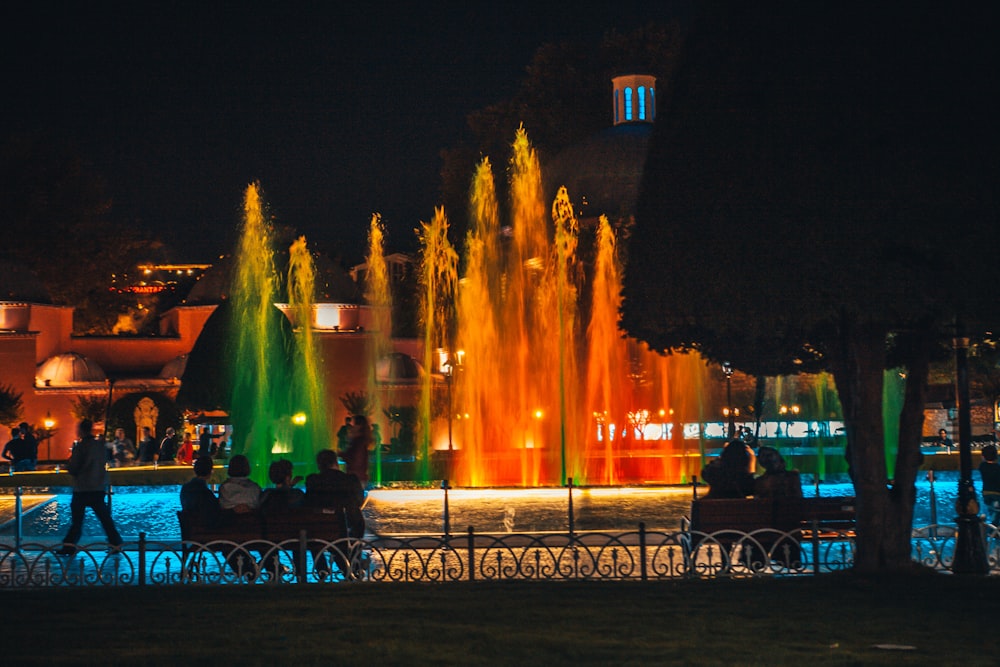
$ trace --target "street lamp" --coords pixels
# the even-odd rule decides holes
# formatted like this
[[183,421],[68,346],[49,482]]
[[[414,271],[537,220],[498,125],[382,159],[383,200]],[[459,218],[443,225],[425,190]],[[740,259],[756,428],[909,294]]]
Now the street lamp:
[[51,461],[51,438],[53,434],[56,423],[52,417],[50,411],[47,411],[45,419],[43,420],[44,434],[43,438],[46,442],[47,452],[47,461]]
[[735,437],[735,413],[732,407],[731,384],[731,380],[734,370],[730,362],[727,361],[722,363],[722,370],[726,378],[727,400],[727,406],[724,412],[728,415],[728,439],[731,440]]

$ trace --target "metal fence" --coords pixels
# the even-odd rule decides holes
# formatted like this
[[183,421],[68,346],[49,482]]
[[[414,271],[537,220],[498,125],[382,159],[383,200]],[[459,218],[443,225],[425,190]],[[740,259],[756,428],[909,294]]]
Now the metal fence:
[[[295,585],[346,582],[368,583],[527,580],[597,580],[636,581],[696,578],[749,578],[767,576],[806,576],[847,569],[853,564],[854,542],[851,534],[793,531],[787,533],[768,529],[745,533],[725,531],[709,534],[692,531],[647,531],[642,523],[636,531],[527,534],[478,534],[471,528],[463,535],[375,536],[329,542],[308,539],[304,534],[297,540],[275,543],[257,540],[251,543],[217,542],[206,544],[148,541],[144,535],[115,549],[104,543],[82,545],[73,556],[56,553],[61,545],[24,543],[19,546],[0,546],[0,589],[66,586],[268,585]],[[935,525],[913,530],[913,560],[933,568],[947,570],[951,568],[956,536],[955,526]],[[988,524],[986,538],[991,572],[1000,572],[1000,531]]]

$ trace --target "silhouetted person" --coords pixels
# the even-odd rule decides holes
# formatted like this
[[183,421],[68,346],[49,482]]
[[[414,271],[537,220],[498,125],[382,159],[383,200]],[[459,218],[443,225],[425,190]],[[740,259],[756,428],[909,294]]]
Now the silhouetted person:
[[300,476],[293,478],[293,465],[290,461],[283,459],[272,461],[269,468],[269,479],[274,486],[263,490],[260,497],[260,507],[262,512],[277,512],[299,507],[305,502],[305,492],[294,487],[301,480]]
[[25,451],[29,454],[28,458],[31,462],[30,470],[36,470],[38,459],[38,449],[39,443],[31,426],[26,422],[21,422],[19,425],[21,436],[25,443]]
[[142,426],[142,438],[138,446],[138,462],[142,464],[154,463],[158,449],[158,445],[156,441],[153,437],[149,426]]
[[352,474],[357,477],[363,488],[368,484],[368,453],[373,441],[371,427],[366,417],[356,414],[353,418],[353,426],[350,433],[350,439],[347,449],[340,452],[340,456],[345,462],[345,469],[348,474]]
[[764,474],[754,480],[754,497],[779,497],[802,498],[801,478],[797,470],[789,471],[783,458],[776,448],[764,446],[759,449],[757,457],[758,464],[765,470]]
[[751,462],[745,443],[740,440],[736,439],[726,445],[719,457],[710,462],[702,471],[702,478],[711,486],[706,498],[743,498],[752,494],[754,490],[754,479],[750,470]]
[[76,554],[76,545],[81,535],[86,507],[90,507],[100,522],[112,547],[117,549],[123,542],[115,526],[105,499],[105,490],[108,484],[106,467],[107,451],[105,444],[93,436],[93,423],[86,419],[79,422],[77,434],[79,438],[73,449],[67,470],[74,478],[74,487],[71,503],[71,526],[63,541],[64,545],[57,553],[64,555]]
[[199,456],[192,465],[195,477],[183,485],[180,492],[180,499],[182,510],[196,515],[203,523],[214,524],[218,522],[221,514],[221,506],[219,500],[208,484],[213,472],[213,460],[211,456]]
[[175,429],[169,426],[165,432],[165,436],[161,441],[158,449],[153,458],[154,462],[165,463],[172,463],[176,457],[178,446],[176,439]]
[[208,427],[203,427],[199,439],[198,456],[214,456],[217,452],[217,446],[214,439],[225,436],[225,432],[213,435]]
[[[287,513],[291,510],[301,507],[305,500],[305,494],[302,490],[295,488],[295,484],[301,481],[300,477],[293,478],[293,465],[290,461],[283,459],[272,461],[269,467],[268,476],[274,486],[262,490],[260,501],[260,511],[265,523],[288,520]],[[268,572],[272,578],[281,576],[280,557],[277,552],[273,556],[265,559],[263,565],[264,570]],[[295,549],[289,549],[290,560],[298,566],[298,560],[295,556]]]
[[32,459],[32,449],[30,444],[24,438],[20,428],[13,428],[11,431],[11,438],[5,445],[0,456],[10,463],[11,470],[15,472],[30,471],[35,470],[34,462]]
[[[364,491],[357,477],[341,471],[337,466],[337,453],[331,450],[322,450],[316,454],[317,472],[306,477],[306,497],[305,504],[312,507],[331,508],[336,510],[338,515],[343,517],[342,529],[345,534],[351,537],[359,538],[363,536],[365,527],[361,507],[364,500]],[[320,548],[314,546],[311,550],[316,571],[322,577],[329,576],[329,566],[325,555]],[[333,557],[346,578],[348,574],[349,558],[341,549],[333,548]]]

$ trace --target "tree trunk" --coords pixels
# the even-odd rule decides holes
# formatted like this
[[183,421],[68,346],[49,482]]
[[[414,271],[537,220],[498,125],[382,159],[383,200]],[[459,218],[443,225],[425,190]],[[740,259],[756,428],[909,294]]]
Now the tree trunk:
[[840,348],[831,351],[831,364],[844,411],[849,461],[853,471],[857,508],[857,537],[854,567],[856,571],[867,573],[908,570],[912,565],[911,546],[916,474],[922,459],[920,450],[931,342],[926,335],[918,334],[908,349],[904,404],[900,415],[898,452],[892,482],[887,477],[882,406],[883,372],[886,360],[886,330],[878,325],[843,316],[839,334]]

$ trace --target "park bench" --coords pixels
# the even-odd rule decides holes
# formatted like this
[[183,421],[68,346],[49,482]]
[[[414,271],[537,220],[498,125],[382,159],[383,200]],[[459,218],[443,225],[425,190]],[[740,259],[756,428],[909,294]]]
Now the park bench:
[[[714,535],[721,547],[728,549],[743,540],[743,534],[765,531],[754,535],[754,539],[764,549],[770,552],[776,548],[788,554],[786,560],[798,559],[800,540],[841,539],[853,536],[856,522],[855,501],[854,497],[811,497],[807,498],[755,498],[723,499],[701,498],[692,501],[690,517],[683,522],[687,532],[697,533],[691,539],[691,548],[696,549],[705,540],[704,535]],[[782,533],[789,533],[797,542],[790,541]]]
[[[304,506],[268,512],[255,511],[246,513],[224,511],[217,522],[208,522],[199,514],[182,511],[177,513],[181,531],[183,561],[187,566],[191,561],[191,556],[206,550],[223,554],[233,571],[248,572],[250,563],[240,564],[239,559],[247,560],[252,550],[262,555],[274,550],[274,545],[291,540],[298,540],[293,561],[303,573],[305,549],[316,555],[326,550],[328,544],[348,537],[347,523],[343,508],[325,508]],[[334,555],[336,561],[343,562],[338,553]]]
[[690,530],[706,533],[728,530],[748,533],[759,529],[772,529],[784,532],[800,530],[806,533],[818,529],[822,535],[853,532],[856,522],[855,497],[810,497],[806,498],[758,498],[724,499],[701,498],[693,500],[689,520]]

